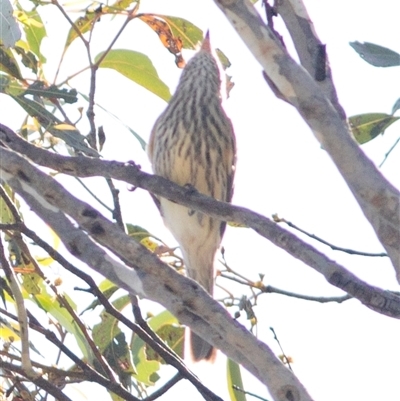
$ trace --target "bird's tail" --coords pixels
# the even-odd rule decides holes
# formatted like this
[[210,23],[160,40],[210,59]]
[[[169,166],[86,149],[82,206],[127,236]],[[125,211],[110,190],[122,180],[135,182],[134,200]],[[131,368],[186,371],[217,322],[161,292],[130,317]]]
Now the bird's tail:
[[[210,252],[198,252],[193,255],[184,255],[184,258],[187,265],[187,275],[196,281],[212,296],[214,287],[214,249]],[[212,362],[216,359],[216,349],[201,337],[192,331],[190,329],[187,338],[189,342],[190,359],[196,362],[202,360],[206,360]]]
[[216,349],[195,333],[193,331],[189,331],[189,342],[190,346],[191,358],[196,362],[202,360],[206,360],[210,362],[214,361],[216,357]]

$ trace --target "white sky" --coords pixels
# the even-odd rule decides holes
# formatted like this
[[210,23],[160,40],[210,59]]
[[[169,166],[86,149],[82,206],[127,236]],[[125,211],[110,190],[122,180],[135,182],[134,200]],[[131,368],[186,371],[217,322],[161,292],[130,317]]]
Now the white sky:
[[[210,29],[212,43],[225,52],[232,64],[229,72],[236,84],[225,106],[235,128],[238,146],[238,161],[234,202],[270,217],[274,213],[337,245],[362,251],[381,252],[382,248],[335,167],[292,107],[274,97],[261,75],[261,69],[211,0],[201,2],[144,0],[140,11],[184,17],[204,30]],[[258,337],[280,354],[269,328],[274,327],[286,353],[294,359],[293,369],[316,401],[338,401],[393,399],[398,394],[399,322],[372,312],[354,300],[341,304],[318,304],[269,294],[260,297],[255,311],[259,320]],[[317,1],[309,0],[305,2],[320,39],[326,44],[340,101],[349,115],[368,112],[389,112],[399,96],[399,68],[379,69],[364,62],[349,45],[349,41],[373,42],[400,52],[399,27],[400,3],[390,0]],[[324,296],[339,295],[340,291],[326,283],[323,277],[248,229],[228,228],[224,241],[227,261],[232,268],[251,279],[258,280],[258,273],[265,273],[265,283],[287,290],[304,294]],[[112,71],[100,70],[98,75],[97,102],[112,112],[147,140],[153,123],[166,105],[163,101]],[[173,92],[180,74],[171,55],[161,47],[157,36],[140,21],[133,21],[114,47],[141,51],[149,55],[162,78]],[[398,290],[393,270],[386,259],[368,258],[337,253],[312,241],[311,243],[366,281],[383,288]],[[150,172],[146,156],[134,138],[115,121],[98,111],[96,124],[104,125],[107,141],[103,154],[107,159],[133,160]],[[176,243],[163,226],[157,211],[144,191],[127,192],[127,185],[121,185],[124,216],[127,222],[140,225],[164,239],[172,246]],[[194,368],[204,382],[227,400],[224,359],[222,355],[214,366],[197,364]],[[44,43],[43,51],[49,57],[64,42],[67,26],[61,18],[56,19],[54,12],[42,14],[50,37]],[[362,147],[377,165],[399,135],[399,125],[395,124],[385,135]],[[87,64],[82,45],[76,40],[67,54],[66,67],[60,74],[71,74]],[[392,153],[381,170],[399,189],[400,185],[399,165],[400,147]],[[94,55],[104,49],[118,25],[104,18],[97,28],[107,31],[107,36],[94,36]],[[182,394],[194,401],[202,398],[191,387],[180,383],[163,400],[182,399]],[[17,129],[22,120],[18,107],[7,103],[8,114],[1,117],[4,123]],[[268,398],[268,392],[255,380],[246,376],[245,389]],[[78,90],[87,91],[88,72],[70,81]],[[275,27],[285,35],[286,44],[290,47],[290,41],[278,21]],[[94,391],[79,387],[91,399]],[[77,386],[68,394],[76,400]],[[55,72],[49,67],[49,76]]]

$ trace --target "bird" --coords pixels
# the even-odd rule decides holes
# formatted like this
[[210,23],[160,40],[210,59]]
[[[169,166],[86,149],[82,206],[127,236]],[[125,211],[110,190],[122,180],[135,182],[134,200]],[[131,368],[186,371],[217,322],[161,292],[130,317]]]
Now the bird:
[[[151,132],[148,148],[148,154],[154,174],[164,177],[182,186],[188,186],[203,194],[225,202],[231,202],[236,163],[236,140],[232,124],[222,107],[221,80],[218,62],[212,50],[208,31],[199,50],[188,62],[183,70],[175,92],[165,110],[156,121]],[[198,283],[212,296],[214,287],[214,260],[226,227],[226,223],[210,217],[203,213],[163,198],[158,198],[159,208],[165,224],[177,241],[182,253],[187,275]],[[200,336],[190,330],[188,338],[191,359],[196,362],[202,360],[214,361],[217,351]]]

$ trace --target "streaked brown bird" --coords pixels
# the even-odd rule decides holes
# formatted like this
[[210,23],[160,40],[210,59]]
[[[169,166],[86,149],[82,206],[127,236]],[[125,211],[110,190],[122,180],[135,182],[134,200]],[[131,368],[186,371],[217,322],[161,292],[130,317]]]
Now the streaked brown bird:
[[[229,203],[232,197],[236,157],[236,144],[232,124],[222,108],[221,99],[221,81],[217,63],[211,51],[210,41],[207,33],[200,50],[188,63],[183,71],[177,88],[166,109],[157,120],[153,128],[148,147],[148,153],[155,174],[162,176],[180,185],[190,185],[201,193]],[[160,210],[165,223],[180,245],[188,276],[195,280],[212,295],[214,284],[214,261],[216,252],[220,245],[226,224],[201,213],[160,197]],[[204,359],[213,360],[216,354],[215,349],[192,331],[189,335],[191,354],[191,358],[196,361]]]

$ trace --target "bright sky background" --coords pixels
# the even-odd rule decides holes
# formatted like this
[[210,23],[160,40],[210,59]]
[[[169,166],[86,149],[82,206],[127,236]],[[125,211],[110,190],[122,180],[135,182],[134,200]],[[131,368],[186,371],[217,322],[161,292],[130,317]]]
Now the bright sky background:
[[[143,0],[140,11],[184,17],[204,30],[210,29],[212,44],[223,50],[233,64],[229,71],[236,83],[225,106],[235,128],[238,147],[238,164],[233,203],[247,207],[269,217],[275,213],[334,244],[362,251],[377,252],[383,251],[370,227],[329,157],[314,138],[312,133],[291,106],[275,98],[262,77],[261,69],[212,1],[190,2],[179,0]],[[399,322],[372,312],[355,300],[340,304],[319,304],[269,294],[260,297],[255,311],[259,320],[258,336],[278,354],[279,350],[268,327],[274,328],[287,355],[293,357],[293,370],[316,401],[373,401],[393,398],[398,394]],[[340,101],[349,116],[369,112],[389,112],[399,96],[399,68],[380,69],[365,63],[349,45],[350,41],[369,41],[400,52],[399,27],[400,3],[390,0],[304,1],[320,38],[326,44]],[[326,283],[323,277],[248,229],[229,227],[223,243],[226,250],[226,259],[232,268],[251,279],[258,280],[258,273],[265,274],[265,283],[296,293],[320,296],[341,295],[340,291]],[[96,102],[112,112],[147,140],[153,123],[165,107],[166,103],[111,70],[99,70]],[[181,73],[175,66],[173,56],[162,48],[157,36],[140,21],[133,21],[114,47],[136,50],[149,55],[163,80],[173,92]],[[366,281],[383,288],[398,290],[393,269],[387,259],[345,255],[311,241],[316,247]],[[107,159],[134,160],[146,171],[151,171],[146,156],[132,135],[114,120],[99,111],[96,116],[98,125],[103,125],[108,138],[103,154]],[[121,184],[123,213],[126,221],[143,226],[173,246],[176,242],[163,226],[157,211],[145,191],[128,192],[126,185]],[[227,400],[225,360],[221,355],[215,365],[198,364],[194,369],[203,382]],[[54,12],[42,13],[49,34],[42,51],[50,57],[64,41],[68,25]],[[362,147],[377,166],[399,135],[399,124],[395,124],[385,135]],[[83,48],[77,39],[67,54],[66,67],[61,73],[60,78],[87,65]],[[400,148],[397,148],[382,167],[382,172],[396,187],[400,188],[399,160]],[[107,36],[94,35],[95,55],[105,48],[118,26],[118,19],[111,24],[104,18],[97,29],[107,31]],[[182,394],[194,401],[202,399],[195,390],[181,382],[163,400],[183,399]],[[2,122],[18,129],[23,115],[16,105],[7,105],[8,114],[2,116]],[[245,386],[247,390],[270,399],[268,393],[256,380],[246,376]],[[87,72],[69,82],[82,91],[88,91]],[[290,41],[282,25],[275,23],[290,49]],[[78,399],[77,387],[67,393],[74,399]],[[79,387],[92,400],[95,388],[88,393],[83,387]],[[69,8],[82,9],[81,3]],[[186,52],[184,57],[190,57],[194,52]]]

